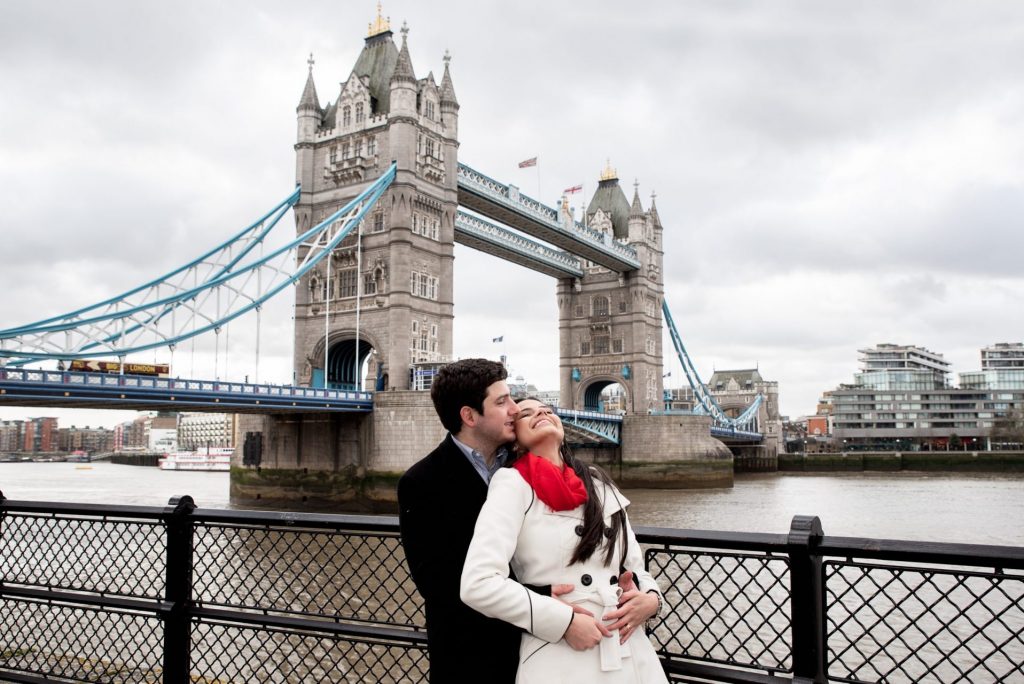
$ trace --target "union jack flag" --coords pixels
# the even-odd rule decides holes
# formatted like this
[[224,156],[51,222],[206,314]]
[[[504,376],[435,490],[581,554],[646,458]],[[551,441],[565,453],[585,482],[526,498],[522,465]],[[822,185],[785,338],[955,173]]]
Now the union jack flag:
[[535,157],[522,161],[518,165],[519,168],[526,168],[536,166],[538,158],[535,155]]

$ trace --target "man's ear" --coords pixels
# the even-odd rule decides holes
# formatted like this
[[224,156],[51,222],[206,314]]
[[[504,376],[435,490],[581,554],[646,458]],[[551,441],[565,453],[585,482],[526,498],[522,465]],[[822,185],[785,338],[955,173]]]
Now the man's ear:
[[477,416],[477,412],[468,406],[462,406],[460,410],[460,416],[464,425],[471,428],[475,426]]

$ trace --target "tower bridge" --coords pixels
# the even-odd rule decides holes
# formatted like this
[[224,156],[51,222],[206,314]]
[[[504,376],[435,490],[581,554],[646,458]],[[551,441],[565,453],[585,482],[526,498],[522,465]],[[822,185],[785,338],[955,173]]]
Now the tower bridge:
[[[554,209],[458,161],[459,106],[447,53],[440,83],[432,75],[416,77],[405,27],[398,45],[388,23],[378,18],[335,101],[321,105],[314,80],[312,58],[297,109],[296,191],[250,227],[185,266],[149,284],[94,306],[0,332],[0,401],[51,405],[182,406],[245,412],[238,423],[245,436],[259,435],[263,449],[260,469],[233,469],[232,490],[240,499],[305,497],[313,490],[320,499],[374,501],[393,497],[394,479],[444,436],[429,399],[416,378],[452,358],[454,243],[459,243],[553,277],[558,306],[560,409],[573,441],[585,449],[612,445],[596,454],[628,486],[720,486],[732,483],[732,455],[714,435],[757,444],[756,407],[738,415],[725,413],[704,387],[683,346],[664,298],[663,227],[653,196],[645,210],[636,185],[628,201],[614,169],[606,167],[580,224],[565,199]],[[176,345],[198,335],[217,335],[233,319],[254,311],[258,325],[262,303],[287,289],[294,293],[294,387],[175,379],[149,385],[127,377],[99,382],[70,373],[19,375],[11,370],[45,360],[119,356]],[[664,412],[662,329],[666,323],[698,402],[698,415]],[[285,247],[263,254],[265,239],[287,210],[294,211],[296,235]],[[623,387],[624,416],[597,413],[599,393],[613,383]],[[361,394],[364,368],[375,391]]]

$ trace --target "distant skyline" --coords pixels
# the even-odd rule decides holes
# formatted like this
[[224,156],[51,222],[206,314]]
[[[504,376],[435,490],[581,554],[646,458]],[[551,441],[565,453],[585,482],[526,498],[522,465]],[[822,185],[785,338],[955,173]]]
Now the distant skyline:
[[[629,198],[636,178],[645,209],[654,190],[665,231],[666,297],[685,343],[705,381],[715,369],[759,368],[766,379],[779,381],[782,414],[811,414],[821,393],[853,379],[859,348],[887,342],[922,346],[944,355],[956,372],[980,369],[980,347],[1024,340],[1024,126],[1024,5],[1002,2],[865,2],[688,0],[631,6],[602,0],[580,5],[525,2],[515,5],[384,2],[395,35],[406,20],[415,75],[440,77],[447,49],[460,109],[460,160],[554,206],[562,189],[582,184],[572,203],[587,203],[608,159]],[[171,269],[255,219],[294,187],[295,112],[313,52],[313,75],[323,104],[336,98],[360,51],[377,2],[308,1],[300,12],[273,2],[83,3],[60,1],[0,5],[0,234],[3,243],[1,329],[104,299]],[[456,245],[455,355],[508,356],[511,370],[542,389],[557,389],[558,335],[554,280]],[[266,307],[259,377],[276,382],[291,381],[291,302],[283,298]],[[0,408],[0,419],[56,414],[64,425],[113,425],[132,413]],[[253,323],[232,325],[228,375],[253,374]],[[173,359],[177,375],[212,376],[213,344],[199,344],[195,354],[179,348]],[[668,386],[678,387],[684,377],[667,339],[663,345]],[[538,166],[519,169],[519,162],[535,157]]]

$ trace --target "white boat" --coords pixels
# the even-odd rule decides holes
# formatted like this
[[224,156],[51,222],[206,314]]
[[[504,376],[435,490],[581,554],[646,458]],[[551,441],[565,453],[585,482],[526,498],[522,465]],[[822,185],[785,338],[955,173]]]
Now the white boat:
[[159,460],[158,464],[161,470],[224,472],[230,471],[231,459],[234,450],[230,448],[210,448],[198,452],[192,451],[181,451],[169,453]]

